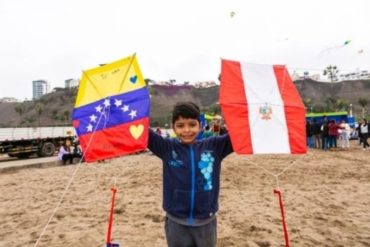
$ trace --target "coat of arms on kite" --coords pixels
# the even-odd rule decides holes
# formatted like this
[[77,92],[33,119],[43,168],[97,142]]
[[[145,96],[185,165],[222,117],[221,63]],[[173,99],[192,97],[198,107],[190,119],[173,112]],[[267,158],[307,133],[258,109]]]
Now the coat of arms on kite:
[[262,116],[261,118],[265,120],[267,120],[271,119],[271,116],[270,116],[272,113],[272,107],[267,103],[264,104],[264,105],[259,108],[259,111]]
[[91,162],[102,159],[110,158],[143,150],[146,148],[148,137],[149,115],[150,101],[149,94],[135,55],[89,70],[83,72],[72,117],[74,126],[78,135],[86,162]]

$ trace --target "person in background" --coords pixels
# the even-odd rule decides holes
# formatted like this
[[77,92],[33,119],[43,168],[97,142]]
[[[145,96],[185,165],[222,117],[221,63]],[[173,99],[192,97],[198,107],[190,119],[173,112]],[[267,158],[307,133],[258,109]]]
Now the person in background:
[[329,148],[337,148],[337,140],[339,133],[338,134],[338,129],[340,129],[339,125],[334,121],[336,120],[331,120],[328,125],[329,143]]
[[220,135],[223,135],[228,133],[228,131],[225,123],[221,125],[220,131]]
[[62,161],[63,163],[64,166],[68,160],[70,164],[73,164],[73,158],[75,157],[71,150],[71,140],[68,139],[64,141],[60,148],[58,153],[57,160]]
[[220,125],[218,120],[216,120],[213,125],[213,129],[212,129],[214,137],[215,136],[219,136],[220,132]]
[[344,148],[348,149],[350,146],[349,140],[351,131],[349,124],[344,120],[342,120],[339,126],[341,131],[340,135],[341,143],[341,147]]
[[321,147],[321,138],[320,131],[321,133],[320,127],[321,127],[319,123],[318,123],[316,118],[314,118],[313,121],[312,125],[313,137],[314,148],[320,149]]
[[360,126],[359,126],[362,137],[363,149],[364,150],[366,150],[369,146],[369,144],[367,140],[369,135],[369,125],[367,121],[367,119],[363,119],[363,120]]
[[206,124],[205,129],[202,134],[202,139],[207,138],[213,136],[213,132],[210,130],[210,126],[208,124],[207,126]]
[[311,121],[307,120],[306,123],[306,131],[307,141],[307,145],[309,148],[313,148],[314,147],[313,136],[313,130],[312,126]]
[[74,157],[81,159],[82,157],[82,161],[80,162],[84,162],[82,149],[80,144],[78,138],[74,140],[73,145],[73,153]]
[[328,124],[326,120],[326,118],[324,118],[321,126],[321,134],[322,144],[322,148],[325,152],[329,147],[329,133]]
[[358,142],[359,140],[358,145],[361,145],[363,140],[361,130],[362,119],[361,122],[360,121],[356,129],[356,130],[358,134]]
[[160,135],[162,135],[162,131],[161,131],[160,127],[157,127],[155,132]]

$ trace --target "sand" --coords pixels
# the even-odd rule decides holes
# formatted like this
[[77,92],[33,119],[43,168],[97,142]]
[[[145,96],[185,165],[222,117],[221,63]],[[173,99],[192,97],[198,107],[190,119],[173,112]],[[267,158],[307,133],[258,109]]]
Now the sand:
[[[248,246],[252,247],[285,246],[277,195],[272,192],[277,186],[277,181],[271,173],[277,174],[285,170],[279,177],[279,187],[282,192],[285,208],[290,246],[370,246],[370,150],[364,151],[353,141],[351,150],[331,151],[310,150],[307,155],[298,156],[282,155],[242,156],[232,154],[223,161],[220,197],[220,209],[218,213],[218,246]],[[100,163],[17,170],[0,174],[0,246],[33,246],[55,210],[55,215],[46,229],[37,246],[104,246],[106,236],[111,196],[110,188],[116,183],[117,193],[113,229],[113,240],[122,246],[129,247],[154,246],[152,247],[166,246],[163,227],[164,215],[162,208],[162,177],[161,160],[147,153],[113,159],[106,163]],[[76,174],[60,206],[56,207],[74,171]]]

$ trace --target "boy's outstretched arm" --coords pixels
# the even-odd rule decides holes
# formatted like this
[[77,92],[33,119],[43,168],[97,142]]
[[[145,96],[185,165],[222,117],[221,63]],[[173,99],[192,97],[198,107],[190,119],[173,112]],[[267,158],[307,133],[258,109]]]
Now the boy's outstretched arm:
[[166,138],[164,138],[160,135],[155,133],[152,129],[149,128],[148,148],[151,151],[157,156],[160,158],[162,158],[165,153],[170,149],[170,140]]
[[229,133],[224,135],[211,138],[214,142],[214,145],[216,149],[216,151],[220,157],[222,159],[223,159],[234,151],[232,145],[232,144]]

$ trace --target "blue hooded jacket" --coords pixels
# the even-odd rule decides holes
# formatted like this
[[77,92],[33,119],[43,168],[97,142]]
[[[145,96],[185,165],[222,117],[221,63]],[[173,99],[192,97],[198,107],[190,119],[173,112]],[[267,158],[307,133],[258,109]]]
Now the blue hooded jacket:
[[212,217],[218,210],[218,202],[220,182],[221,161],[229,154],[233,152],[231,141],[228,134],[222,136],[212,137],[198,141],[192,144],[183,144],[177,139],[164,138],[150,130],[148,148],[157,156],[163,160],[163,207],[166,212],[178,218],[188,219],[189,224],[192,224],[193,219],[206,219]]

